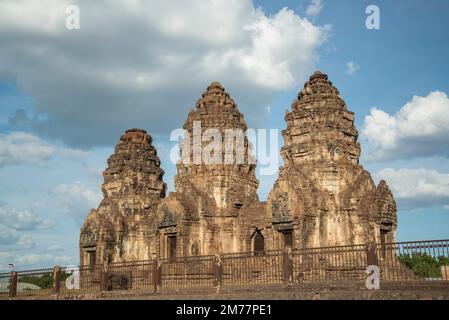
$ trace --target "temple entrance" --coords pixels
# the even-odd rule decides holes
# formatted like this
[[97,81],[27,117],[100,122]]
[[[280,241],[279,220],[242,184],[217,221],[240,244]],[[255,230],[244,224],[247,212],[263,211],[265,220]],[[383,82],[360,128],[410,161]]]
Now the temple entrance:
[[176,236],[168,236],[168,257],[170,261],[171,261],[176,259]]
[[264,253],[264,238],[260,231],[261,230],[257,230],[254,235],[253,238],[253,251],[255,255],[263,255]]
[[91,272],[93,272],[95,271],[96,263],[96,251],[90,251],[88,252],[89,258],[89,268]]
[[293,248],[293,234],[292,230],[288,230],[283,232],[283,245],[284,247],[289,246],[292,248]]
[[381,250],[381,254],[382,258],[385,258],[386,254],[386,248],[385,244],[388,243],[388,235],[389,231],[385,229],[381,228],[380,231]]

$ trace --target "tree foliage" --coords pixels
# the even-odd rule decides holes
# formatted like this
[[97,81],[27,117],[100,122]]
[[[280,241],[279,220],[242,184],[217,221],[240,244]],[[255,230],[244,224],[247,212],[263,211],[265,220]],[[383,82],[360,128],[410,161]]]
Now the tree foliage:
[[415,275],[427,278],[437,278],[441,277],[441,266],[445,265],[449,265],[449,261],[448,257],[441,256],[437,257],[434,257],[426,253],[418,252],[414,252],[410,254],[400,254],[399,258],[402,263],[413,271]]
[[[47,289],[52,287],[53,285],[53,276],[51,272],[47,273],[45,273],[39,276],[31,275],[22,276],[19,278],[19,282],[23,283],[27,283],[35,285],[41,288],[42,289]],[[63,272],[61,274],[61,281],[65,281],[70,275],[69,273]]]

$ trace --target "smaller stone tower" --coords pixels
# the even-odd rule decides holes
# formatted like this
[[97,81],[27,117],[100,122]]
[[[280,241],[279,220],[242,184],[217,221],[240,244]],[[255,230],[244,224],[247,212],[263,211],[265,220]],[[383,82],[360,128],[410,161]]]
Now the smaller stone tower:
[[163,181],[164,172],[160,167],[160,161],[155,148],[151,145],[152,140],[145,130],[139,129],[129,129],[122,135],[113,155],[108,158],[108,166],[103,174],[104,178],[102,189],[104,198],[97,209],[93,209],[87,217],[81,230],[80,245],[80,260],[82,265],[100,263],[107,261],[139,260],[151,258],[150,243],[155,240],[151,236],[144,233],[144,227],[141,222],[154,216],[157,206],[165,196],[166,185]]

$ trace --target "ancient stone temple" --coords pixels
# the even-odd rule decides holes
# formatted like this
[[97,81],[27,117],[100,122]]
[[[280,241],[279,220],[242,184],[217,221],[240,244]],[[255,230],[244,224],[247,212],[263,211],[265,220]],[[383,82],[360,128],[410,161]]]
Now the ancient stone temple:
[[[396,204],[385,180],[376,186],[368,172],[359,164],[360,148],[354,117],[327,76],[317,71],[312,75],[298,95],[285,117],[287,126],[283,133],[284,145],[280,151],[285,164],[280,169],[279,176],[266,202],[260,202],[257,195],[256,163],[251,153],[251,146],[245,134],[247,126],[235,102],[218,82],[211,83],[188,115],[183,127],[186,133],[175,178],[175,191],[166,196],[163,174],[155,148],[151,144],[151,138],[143,129],[129,129],[120,139],[104,173],[103,198],[98,208],[90,212],[81,230],[80,245],[80,258],[83,265],[112,261],[146,260],[155,257],[171,259],[182,256],[205,255],[220,253],[247,252],[262,254],[267,250],[289,246],[299,248],[394,241],[396,226]],[[231,146],[232,152],[210,147],[216,143]]]

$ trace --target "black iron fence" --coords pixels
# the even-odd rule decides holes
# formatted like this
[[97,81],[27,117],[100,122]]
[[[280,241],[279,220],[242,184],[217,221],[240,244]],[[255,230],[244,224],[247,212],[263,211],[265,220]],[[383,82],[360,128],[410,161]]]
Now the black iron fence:
[[280,250],[251,253],[240,253],[205,256],[182,257],[175,259],[158,259],[143,261],[136,261],[87,266],[56,267],[51,269],[20,271],[0,274],[0,296],[72,295],[117,290],[141,290],[151,292],[159,292],[163,289],[240,287],[259,285],[282,285],[304,287],[322,284],[329,287],[332,283],[365,285],[367,277],[377,276],[381,285],[387,283],[437,283],[445,285],[449,289],[449,240],[357,245],[299,249],[284,248]]
[[8,273],[0,273],[0,297],[3,296],[8,296],[9,294],[10,276],[10,274]]

